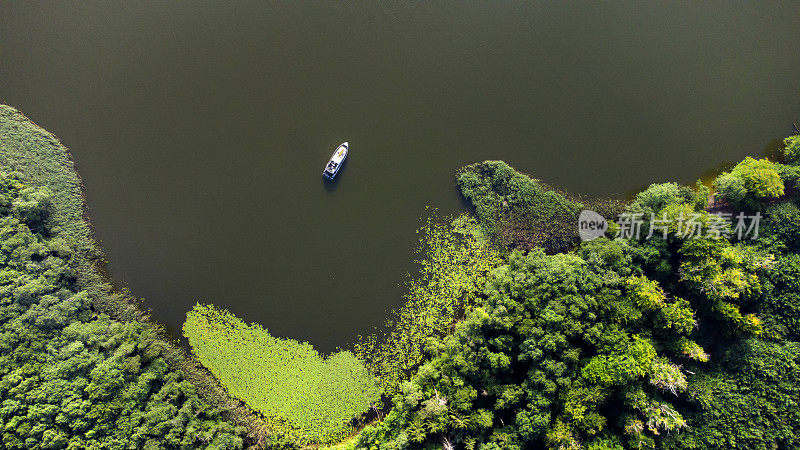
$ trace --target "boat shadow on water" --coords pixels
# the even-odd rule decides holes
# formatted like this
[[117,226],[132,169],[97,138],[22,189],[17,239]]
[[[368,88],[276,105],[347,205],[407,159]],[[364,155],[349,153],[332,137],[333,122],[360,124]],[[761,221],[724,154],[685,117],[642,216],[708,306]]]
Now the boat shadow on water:
[[348,162],[349,158],[343,161],[336,176],[335,176],[333,180],[329,180],[322,176],[320,177],[323,185],[325,189],[328,193],[333,193],[337,188],[340,182],[341,178],[345,176],[345,172],[347,171]]

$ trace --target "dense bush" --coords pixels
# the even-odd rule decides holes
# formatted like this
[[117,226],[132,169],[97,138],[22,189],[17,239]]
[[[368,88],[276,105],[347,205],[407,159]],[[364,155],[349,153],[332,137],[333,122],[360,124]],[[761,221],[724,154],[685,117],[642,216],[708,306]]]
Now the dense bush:
[[764,316],[769,336],[796,340],[800,339],[800,209],[792,202],[787,201],[769,207],[765,213],[765,222],[757,245],[762,249],[776,256],[774,267],[764,281],[763,296],[759,306],[761,315]]
[[695,210],[703,210],[707,205],[709,190],[698,181],[695,189],[672,182],[653,184],[643,191],[637,194],[633,201],[626,208],[628,212],[635,213],[642,213],[645,219],[649,218],[650,214],[662,211],[665,207],[670,205],[689,204],[693,206]]
[[379,399],[380,393],[376,382],[363,365],[351,352],[343,351],[324,358],[309,344],[274,337],[257,324],[248,325],[227,311],[208,305],[197,305],[188,314],[183,329],[196,356],[222,383],[232,395],[245,401],[250,407],[266,416],[276,431],[281,431],[300,442],[306,441],[327,443],[342,437],[350,431],[347,423],[369,409],[371,404]]
[[795,204],[791,202],[782,202],[767,208],[764,214],[764,219],[762,227],[759,231],[760,237],[758,243],[769,251],[782,253],[787,252],[795,252],[800,251],[800,233],[796,232],[800,221],[800,208]]
[[692,382],[686,396],[691,407],[686,414],[687,420],[693,425],[679,434],[666,436],[660,447],[671,449],[725,449],[738,448],[752,450],[791,449],[800,446],[800,343],[791,341],[781,343],[754,339],[749,339],[736,342],[724,350],[715,366],[715,370],[699,374]]
[[728,202],[734,207],[749,210],[759,210],[764,200],[784,195],[784,184],[776,164],[766,159],[758,160],[748,157],[729,172],[724,172],[715,179],[714,184],[717,195],[722,199]]
[[784,156],[786,163],[795,165],[800,163],[800,135],[794,135],[784,139]]
[[[733,244],[728,238],[738,239],[731,229],[731,223],[702,209],[707,193],[704,189],[678,191],[677,185],[669,183],[651,186],[637,197],[625,210],[629,213],[645,213],[658,220],[667,220],[666,229],[651,234],[647,232],[649,218],[645,218],[644,230],[638,237],[631,240],[632,257],[648,275],[659,281],[666,289],[687,297],[707,321],[720,321],[718,331],[734,333],[743,332],[759,334],[762,330],[761,320],[752,313],[753,302],[761,293],[761,280],[772,266],[775,259],[767,253],[741,243]],[[651,195],[655,192],[678,192],[680,195]]]
[[218,411],[203,402],[181,372],[170,370],[164,358],[164,346],[152,329],[140,322],[120,322],[91,310],[91,294],[77,287],[73,259],[78,254],[72,238],[55,237],[44,221],[53,203],[48,191],[25,187],[17,177],[0,173],[0,435],[3,448],[242,448],[242,430],[221,419]]

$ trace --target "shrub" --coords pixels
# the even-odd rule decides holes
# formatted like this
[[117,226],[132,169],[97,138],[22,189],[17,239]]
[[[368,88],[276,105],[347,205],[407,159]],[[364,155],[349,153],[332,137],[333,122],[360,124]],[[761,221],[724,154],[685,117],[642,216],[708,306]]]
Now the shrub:
[[730,171],[722,173],[714,182],[717,193],[721,198],[729,202],[732,206],[752,210],[759,209],[763,200],[778,197],[784,194],[784,184],[776,165],[767,159],[756,160],[748,156]]
[[687,396],[697,409],[686,416],[691,426],[679,434],[664,437],[660,447],[670,449],[784,449],[797,448],[800,439],[800,344],[791,341],[776,343],[751,338],[746,340],[734,342],[720,358],[715,371],[699,375],[687,392]]
[[775,332],[780,336],[790,336],[796,340],[800,337],[800,255],[794,253],[779,258],[776,262],[775,268],[769,273],[769,280],[765,287],[765,292],[760,309],[776,327]]
[[786,163],[791,164],[796,164],[800,163],[800,135],[796,135],[788,137],[784,140],[785,149],[784,147],[784,155]]
[[775,205],[768,207],[765,213],[765,218],[759,234],[760,243],[769,247],[772,251],[785,252],[789,251],[794,252],[800,250],[800,210],[793,202],[782,202]]
[[644,208],[654,211],[659,211],[668,205],[686,203],[691,197],[691,192],[688,188],[681,186],[673,182],[668,183],[652,184],[645,190],[637,195],[632,205],[639,205]]
[[629,206],[630,212],[642,212],[649,217],[649,213],[654,213],[660,211],[667,206],[672,205],[688,203],[693,205],[696,210],[705,209],[708,198],[708,189],[698,181],[695,191],[687,186],[683,186],[673,182],[656,184],[652,184],[645,190],[636,195],[634,200]]

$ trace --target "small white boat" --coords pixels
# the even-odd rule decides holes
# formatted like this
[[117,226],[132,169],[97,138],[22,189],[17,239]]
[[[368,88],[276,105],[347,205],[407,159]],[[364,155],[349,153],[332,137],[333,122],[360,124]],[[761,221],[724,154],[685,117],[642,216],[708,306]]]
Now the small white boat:
[[323,177],[329,180],[333,180],[338,173],[347,155],[348,151],[348,142],[344,142],[339,146],[336,149],[330,159],[323,172]]

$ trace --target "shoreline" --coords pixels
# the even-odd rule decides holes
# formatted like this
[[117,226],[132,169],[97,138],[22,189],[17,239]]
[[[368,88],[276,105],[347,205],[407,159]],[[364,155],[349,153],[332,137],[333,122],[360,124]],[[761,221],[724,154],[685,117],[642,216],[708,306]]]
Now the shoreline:
[[[60,160],[32,157],[33,164],[42,166],[32,169],[29,161],[14,160],[13,155],[0,155],[0,163],[22,174],[25,182],[33,186],[49,188],[54,194],[53,204],[57,203],[59,197],[69,198],[75,208],[75,200],[80,210],[80,223],[73,212],[50,217],[49,221],[59,229],[57,233],[76,234],[78,260],[75,266],[78,287],[90,293],[92,311],[108,315],[112,320],[123,322],[136,321],[154,332],[163,351],[162,355],[172,371],[182,372],[184,378],[194,386],[200,398],[214,408],[219,408],[226,419],[247,429],[245,437],[246,447],[263,445],[271,434],[265,422],[240,401],[230,396],[221,384],[167,329],[164,325],[152,317],[150,312],[142,308],[142,300],[135,297],[126,287],[116,283],[106,268],[108,261],[95,235],[85,193],[85,188],[70,151],[55,134],[49,132],[13,106],[2,104],[0,108],[1,117],[12,116],[14,128],[32,127],[31,133],[47,140],[52,149]],[[46,164],[51,171],[59,171],[74,183],[73,192],[62,192],[50,178],[43,180],[37,179],[37,174]],[[54,210],[71,205],[53,205]],[[27,161],[29,171],[25,170]]]

